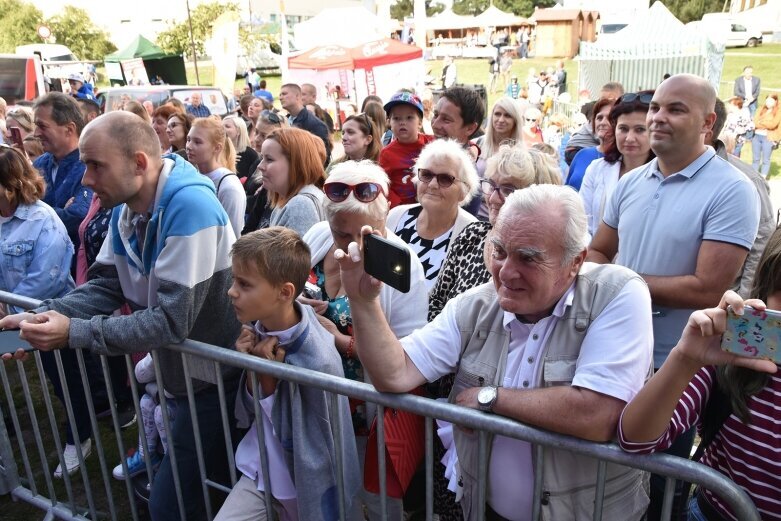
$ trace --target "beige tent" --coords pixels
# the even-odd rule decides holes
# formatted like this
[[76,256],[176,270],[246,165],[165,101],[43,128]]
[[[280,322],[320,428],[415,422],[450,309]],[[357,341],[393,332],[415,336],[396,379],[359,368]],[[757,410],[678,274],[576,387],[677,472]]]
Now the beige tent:
[[515,15],[511,13],[502,11],[493,5],[490,5],[486,10],[475,18],[474,21],[479,27],[508,27],[513,26],[528,25],[530,22],[525,18]]

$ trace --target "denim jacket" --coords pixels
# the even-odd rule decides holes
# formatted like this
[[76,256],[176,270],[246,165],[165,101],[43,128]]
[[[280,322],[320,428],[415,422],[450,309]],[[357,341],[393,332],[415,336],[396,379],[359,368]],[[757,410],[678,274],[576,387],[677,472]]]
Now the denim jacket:
[[[41,299],[60,297],[69,292],[75,285],[69,273],[74,250],[63,223],[52,208],[41,201],[28,205],[19,205],[14,214],[9,221],[0,224],[0,289],[20,295]],[[11,307],[11,312],[22,312],[20,308]]]

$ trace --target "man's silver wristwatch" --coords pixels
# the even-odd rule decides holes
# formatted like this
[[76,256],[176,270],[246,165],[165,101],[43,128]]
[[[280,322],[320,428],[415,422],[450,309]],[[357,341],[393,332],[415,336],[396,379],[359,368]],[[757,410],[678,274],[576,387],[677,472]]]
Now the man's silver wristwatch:
[[481,388],[477,395],[477,401],[480,410],[487,412],[492,412],[493,408],[498,396],[498,388],[495,386],[486,386]]

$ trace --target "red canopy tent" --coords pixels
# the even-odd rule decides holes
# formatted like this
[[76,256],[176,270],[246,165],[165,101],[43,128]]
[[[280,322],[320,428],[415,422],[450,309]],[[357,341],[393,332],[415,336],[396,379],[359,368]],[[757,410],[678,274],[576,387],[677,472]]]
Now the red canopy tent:
[[374,41],[352,48],[333,45],[318,47],[288,59],[289,69],[312,69],[316,70],[333,69],[353,70],[358,69],[370,69],[375,67],[407,61],[422,57],[422,50],[418,47],[405,44],[393,39],[388,38],[381,40]]

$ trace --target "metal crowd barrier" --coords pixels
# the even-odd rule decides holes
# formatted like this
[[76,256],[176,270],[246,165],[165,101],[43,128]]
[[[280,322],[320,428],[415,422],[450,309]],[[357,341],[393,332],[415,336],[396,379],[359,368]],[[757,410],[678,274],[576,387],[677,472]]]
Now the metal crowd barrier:
[[[386,467],[383,428],[384,407],[405,410],[425,416],[426,520],[433,519],[433,419],[438,418],[479,432],[481,476],[487,476],[487,434],[493,433],[537,444],[535,467],[540,469],[544,451],[549,449],[566,450],[601,460],[594,504],[594,520],[601,520],[606,462],[611,462],[666,476],[666,486],[662,520],[670,519],[675,479],[682,479],[709,489],[726,502],[740,521],[761,521],[758,512],[745,492],[721,473],[695,462],[665,454],[633,455],[624,452],[615,444],[591,442],[538,429],[509,419],[438,401],[407,394],[379,393],[370,385],[273,362],[195,341],[189,340],[167,348],[182,354],[191,412],[195,418],[192,378],[217,383],[221,404],[222,425],[214,427],[223,429],[231,486],[236,484],[237,476],[229,434],[229,423],[232,419],[233,403],[226,403],[220,369],[224,365],[250,370],[250,380],[257,396],[259,390],[255,372],[329,391],[334,404],[339,394],[377,404],[378,440],[378,459],[381,511],[386,511],[385,473]],[[46,512],[46,519],[144,519],[144,514],[136,503],[131,480],[117,481],[111,477],[107,462],[121,458],[125,474],[126,438],[137,440],[134,428],[124,437],[117,419],[116,408],[111,404],[113,424],[110,432],[100,432],[93,404],[88,403],[99,474],[97,478],[89,476],[88,467],[94,471],[94,456],[86,467],[79,449],[81,483],[64,473],[62,485],[53,479],[49,461],[52,448],[43,442],[43,423],[48,423],[59,460],[63,458],[55,410],[41,365],[40,353],[34,352],[35,371],[30,371],[30,361],[0,364],[0,376],[4,397],[0,420],[9,411],[16,438],[17,449],[13,445],[4,421],[0,421],[0,503],[7,494],[15,501],[22,501]],[[200,481],[207,518],[211,520],[216,513],[210,497],[210,490],[230,491],[230,487],[211,480],[206,476],[197,423],[194,419],[196,444],[201,471]],[[255,399],[255,424],[257,428],[262,472],[268,476],[268,459],[263,441],[265,436],[258,403]],[[176,471],[176,450],[169,437],[169,450],[178,505],[184,521],[184,500]],[[541,519],[542,478],[538,473],[534,479],[533,520]],[[31,309],[38,302],[0,291],[0,301]],[[22,389],[21,404],[17,404],[11,390],[8,368],[15,366]],[[344,435],[351,435],[351,425],[341,425],[338,414],[331,417],[336,447]],[[31,427],[34,439],[23,439],[18,409],[22,405]],[[39,378],[43,404],[36,406],[31,391],[34,372]],[[480,480],[477,505],[482,511],[486,502],[486,478]],[[100,357],[110,401],[113,397],[106,357]],[[340,520],[347,519],[344,492],[339,486]],[[131,386],[137,414],[140,419],[138,386],[131,377]],[[165,395],[160,393],[165,428],[170,432]],[[66,387],[66,413],[73,423],[73,413]],[[156,379],[161,390],[161,374],[154,354]],[[80,369],[85,374],[83,353],[76,351]],[[88,379],[82,378],[85,394],[90,397]],[[60,357],[55,355],[62,380],[63,370]],[[130,375],[132,371],[130,356],[124,356]],[[146,463],[148,475],[154,475],[148,457]],[[37,419],[41,408],[45,409],[45,420]],[[271,504],[270,491],[266,489],[267,506]],[[4,506],[4,513],[13,513],[13,507]],[[142,434],[141,441],[148,455],[146,440]],[[337,460],[337,470],[340,474],[343,462]],[[273,509],[269,509],[270,519],[275,519]]]

